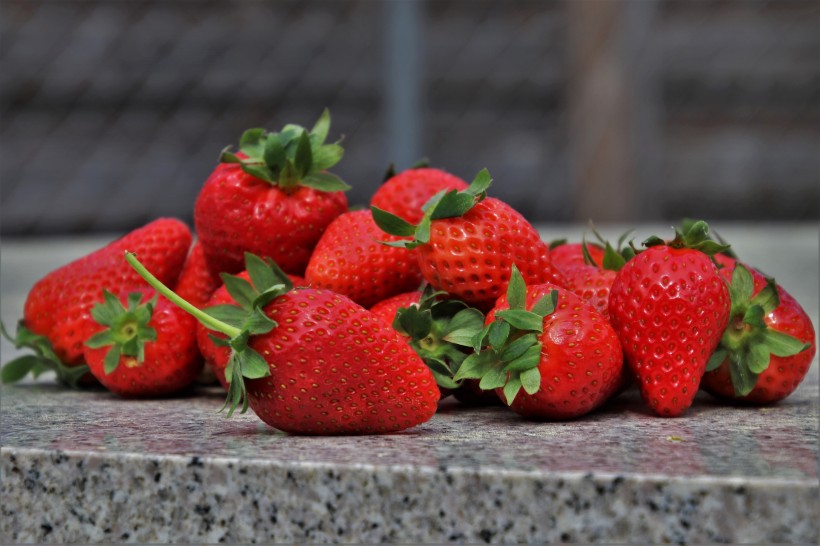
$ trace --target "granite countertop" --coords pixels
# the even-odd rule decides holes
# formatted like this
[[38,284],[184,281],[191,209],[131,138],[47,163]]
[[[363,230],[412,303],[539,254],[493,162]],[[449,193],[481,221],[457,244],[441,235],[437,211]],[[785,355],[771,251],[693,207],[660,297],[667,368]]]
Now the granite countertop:
[[[67,391],[47,380],[2,389],[2,514],[0,542],[200,542],[395,542],[404,543],[478,542],[818,543],[818,368],[816,359],[804,384],[786,401],[765,409],[724,406],[702,394],[684,418],[660,419],[646,413],[636,391],[629,391],[585,419],[560,423],[530,423],[502,407],[471,409],[446,399],[430,422],[401,433],[382,436],[312,438],[288,436],[264,425],[252,413],[228,419],[216,413],[224,398],[219,388],[201,387],[169,400],[127,401],[102,391]],[[787,226],[719,226],[743,257],[776,277],[806,308],[816,325],[818,312],[818,227],[806,224]],[[3,321],[9,325],[19,314],[27,287],[49,269],[100,244],[99,239],[60,241],[3,241],[0,282]],[[544,239],[577,230],[543,228]],[[2,362],[12,357],[13,349],[3,342]]]

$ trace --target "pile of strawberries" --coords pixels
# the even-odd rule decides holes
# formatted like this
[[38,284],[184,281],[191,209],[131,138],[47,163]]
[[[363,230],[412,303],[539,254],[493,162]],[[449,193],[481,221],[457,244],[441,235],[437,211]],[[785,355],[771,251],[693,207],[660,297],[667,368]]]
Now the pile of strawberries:
[[238,151],[223,150],[220,162],[203,186],[194,208],[196,243],[188,226],[175,219],[158,219],[99,250],[51,272],[32,287],[13,343],[34,352],[6,364],[1,372],[5,383],[52,370],[67,385],[99,383],[125,398],[169,395],[193,384],[206,364],[227,391],[227,413],[250,407],[263,421],[280,430],[301,434],[360,434],[398,431],[430,420],[440,399],[451,394],[466,404],[503,404],[525,417],[542,420],[574,419],[592,411],[635,383],[649,410],[662,417],[683,415],[701,388],[722,399],[767,404],[789,396],[806,374],[816,350],[814,328],[799,304],[774,281],[736,259],[728,246],[711,238],[705,222],[686,221],[670,241],[650,237],[638,248],[624,237],[614,246],[598,236],[598,243],[543,243],[534,227],[508,204],[487,195],[492,179],[483,169],[470,184],[441,170],[421,167],[390,175],[372,197],[369,209],[348,210],[345,183],[328,171],[343,158],[340,143],[326,143],[331,118],[326,110],[311,130],[291,124],[276,133],[254,128],[243,133]]

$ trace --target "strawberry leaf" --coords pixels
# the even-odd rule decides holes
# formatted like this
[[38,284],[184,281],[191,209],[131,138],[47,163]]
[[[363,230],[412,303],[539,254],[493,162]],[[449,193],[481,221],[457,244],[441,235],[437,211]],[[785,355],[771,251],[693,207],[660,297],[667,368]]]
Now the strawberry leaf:
[[553,289],[550,293],[543,296],[533,305],[531,311],[537,315],[543,318],[553,313],[557,305],[558,299],[558,291]]
[[525,371],[520,374],[520,379],[525,392],[531,395],[536,393],[540,389],[541,379],[541,375],[538,366]]
[[476,309],[468,308],[457,313],[448,324],[447,332],[443,339],[453,344],[465,347],[471,347],[474,336],[483,329],[484,323],[484,318],[482,313]]
[[493,180],[489,172],[486,168],[483,168],[475,177],[469,186],[464,192],[475,197],[483,198],[486,194],[487,191]]
[[760,292],[751,299],[750,303],[753,305],[758,305],[762,308],[765,315],[767,315],[776,309],[780,304],[779,296],[775,280],[771,278],[766,278],[767,284]]
[[506,343],[511,331],[510,324],[502,320],[495,320],[490,325],[488,333],[488,340],[490,347],[497,351]]
[[536,334],[526,334],[519,337],[504,347],[500,354],[500,361],[508,363],[522,356],[532,346],[539,342]]
[[760,374],[768,368],[770,361],[770,353],[767,347],[758,344],[750,346],[747,358],[747,365],[750,371],[755,374]]
[[311,170],[313,159],[310,140],[307,131],[302,131],[301,136],[299,137],[294,160],[294,164],[300,178],[306,176]]
[[507,372],[497,367],[492,367],[482,376],[479,383],[479,387],[483,390],[490,390],[502,387],[505,385],[507,378]]
[[220,304],[203,309],[203,311],[212,317],[236,328],[241,329],[249,312],[235,305],[227,304]]
[[242,170],[248,174],[254,177],[269,183],[275,183],[275,177],[272,171],[268,167],[260,165],[256,165],[243,162],[241,165]]
[[311,130],[310,135],[313,141],[318,145],[322,145],[325,141],[329,132],[331,121],[329,109],[325,108]]
[[748,366],[742,360],[740,356],[736,354],[731,354],[729,362],[730,374],[736,396],[744,396],[750,393],[756,385],[758,375],[750,370]]
[[414,236],[418,227],[399,217],[372,205],[371,210],[375,222],[380,229],[385,233],[397,236]]
[[489,352],[483,352],[481,353],[475,353],[467,357],[462,363],[454,378],[457,382],[463,379],[474,379],[483,377],[491,368],[493,364],[493,355]]
[[540,334],[543,330],[543,318],[539,315],[533,312],[519,309],[508,309],[497,312],[496,316],[512,326],[520,330],[539,332]]
[[247,348],[237,353],[242,376],[249,379],[258,379],[264,377],[270,376],[270,368],[268,364],[258,352],[250,348]]
[[504,396],[506,400],[507,406],[512,405],[516,397],[522,386],[522,383],[519,374],[511,374],[511,375],[503,389]]
[[712,355],[707,363],[706,370],[707,372],[715,370],[719,368],[729,354],[728,350],[722,349],[717,349]]
[[784,333],[768,328],[763,335],[763,343],[767,350],[772,354],[779,357],[787,357],[795,355],[811,347],[810,343],[805,343],[796,338]]
[[257,294],[250,282],[242,278],[222,272],[220,275],[230,296],[244,309],[250,311],[253,306],[253,302]]
[[526,284],[517,266],[514,263],[511,268],[510,278],[507,289],[507,298],[510,309],[525,309],[526,297]]
[[[312,172],[317,173],[333,166],[340,162],[344,154],[344,150],[339,144],[328,144],[320,147],[313,151],[313,159]],[[344,186],[349,187],[345,184]]]
[[511,372],[524,372],[538,366],[541,358],[542,344],[539,342],[531,345],[519,356],[510,361],[505,365],[504,370]]
[[18,382],[35,369],[40,363],[41,357],[34,355],[24,355],[13,360],[5,364],[0,372],[0,380],[5,384]]
[[109,375],[115,371],[118,366],[121,355],[120,346],[114,343],[107,352],[104,358],[104,371],[106,375]]
[[240,138],[239,147],[241,151],[250,157],[259,157],[264,153],[265,147],[265,141],[266,131],[262,128],[253,128],[245,131]]

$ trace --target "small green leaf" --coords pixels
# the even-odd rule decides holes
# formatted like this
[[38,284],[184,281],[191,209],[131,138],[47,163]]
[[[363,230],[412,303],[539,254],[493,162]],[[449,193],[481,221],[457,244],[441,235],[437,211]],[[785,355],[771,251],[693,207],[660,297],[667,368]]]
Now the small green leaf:
[[270,369],[268,364],[258,352],[248,347],[238,353],[238,358],[240,365],[242,376],[249,379],[257,379],[270,376]]
[[222,304],[213,306],[203,309],[204,312],[214,318],[238,329],[242,329],[249,312],[235,305],[229,304]]
[[462,363],[454,378],[457,382],[463,379],[475,379],[483,377],[493,365],[494,358],[491,352],[483,352],[479,353],[475,353],[467,357]]
[[120,347],[117,345],[113,345],[106,354],[104,358],[104,371],[106,375],[109,375],[115,371],[118,366],[121,354],[120,353]]
[[752,305],[747,308],[743,318],[744,323],[764,330],[766,327],[764,320],[764,312],[761,306],[756,305]]
[[279,279],[275,275],[266,261],[259,257],[249,252],[245,252],[244,257],[244,262],[252,284],[256,292],[260,293],[279,283]]
[[279,176],[286,160],[286,153],[283,145],[278,136],[274,134],[269,134],[264,143],[264,148],[263,155],[265,163],[270,170],[271,174],[274,179]]
[[430,219],[433,220],[460,217],[470,210],[475,204],[475,196],[464,192],[459,192],[456,190],[449,190],[441,199],[435,207],[430,212]]
[[499,368],[494,367],[489,369],[481,378],[479,384],[479,388],[483,390],[492,390],[498,388],[503,387],[507,381],[507,372]]
[[497,312],[496,316],[517,329],[527,331],[542,332],[543,326],[543,318],[534,312],[517,309],[508,309]]
[[565,238],[560,238],[558,239],[552,240],[548,245],[550,250],[553,250],[558,247],[567,244],[568,240]]
[[491,184],[493,180],[488,170],[485,168],[479,171],[470,185],[464,192],[472,196],[477,197],[485,195],[487,190]]
[[531,311],[542,318],[552,314],[554,312],[557,305],[559,295],[557,290],[552,290],[550,293],[543,296],[533,305]]
[[[419,244],[425,244],[429,242],[431,233],[431,220],[429,215],[425,214],[416,229],[415,234],[415,243],[413,247]],[[409,244],[407,248],[411,248]]]
[[457,345],[468,347],[472,346],[472,342],[475,335],[483,329],[484,323],[484,318],[483,313],[473,308],[469,308],[461,310],[452,318],[447,327],[448,332],[443,338],[444,340]]
[[532,368],[537,367],[541,360],[542,344],[539,342],[528,347],[524,353],[516,358],[507,363],[504,369],[511,372],[515,371],[520,372],[524,372]]
[[310,140],[307,131],[303,131],[298,139],[298,143],[294,160],[294,164],[296,168],[300,178],[302,178],[310,172],[312,167],[313,159]]
[[747,364],[751,373],[760,374],[768,368],[770,361],[770,354],[768,349],[764,345],[758,344],[753,344],[749,349],[747,357]]
[[510,334],[510,324],[502,320],[495,320],[490,325],[488,333],[488,339],[490,347],[496,351],[500,350],[507,341]]
[[732,293],[732,299],[733,303],[742,302],[746,302],[750,300],[752,296],[754,288],[754,284],[753,277],[745,266],[741,263],[737,263],[733,272],[731,285]]
[[507,289],[507,294],[508,303],[511,309],[525,309],[526,299],[527,295],[526,284],[517,266],[514,263],[511,268],[510,278]]
[[334,174],[325,172],[314,172],[301,179],[301,185],[325,192],[341,192],[350,190],[351,187]]
[[106,329],[96,333],[86,340],[85,345],[93,349],[100,348],[106,346],[111,345],[115,343],[110,329]]
[[259,335],[267,333],[277,326],[277,323],[266,315],[259,307],[255,307],[251,312],[247,314],[242,329],[247,330],[250,335]]
[[341,161],[344,154],[344,150],[339,144],[330,144],[319,147],[313,151],[313,161],[311,169],[312,173],[323,171],[332,167]]
[[438,386],[444,388],[451,389],[455,389],[461,385],[446,374],[441,373],[431,368],[431,372]]
[[532,346],[538,343],[538,337],[534,334],[526,334],[517,338],[506,346],[501,353],[500,358],[501,362],[510,362],[520,357]]
[[751,392],[755,386],[758,378],[757,374],[752,373],[744,363],[739,355],[731,354],[729,362],[730,374],[736,396],[745,396]]
[[780,304],[778,291],[774,279],[767,278],[767,285],[756,295],[751,300],[752,305],[758,305],[763,309],[764,315],[767,315],[775,310]]
[[242,166],[242,170],[248,174],[271,184],[275,182],[275,178],[271,170],[266,166],[243,163]]
[[380,229],[385,233],[397,236],[413,236],[416,232],[416,226],[399,217],[372,205],[371,210],[375,222]]
[[520,379],[525,392],[531,395],[536,393],[540,389],[541,381],[541,376],[538,366],[525,371],[520,374]]
[[298,169],[291,160],[287,159],[284,162],[278,178],[278,185],[282,188],[286,189],[290,188],[294,188],[302,182]]
[[521,378],[516,374],[511,374],[503,390],[505,400],[508,406],[512,405],[516,397],[522,386]]
[[432,318],[432,314],[430,310],[422,310],[417,306],[411,306],[399,312],[398,319],[402,329],[414,340],[418,341],[427,337],[431,330],[433,322]]
[[812,345],[805,343],[796,338],[784,333],[768,328],[763,335],[763,343],[768,351],[773,355],[780,357],[786,357],[795,355],[807,349]]
[[40,362],[41,357],[34,355],[23,355],[5,364],[0,372],[0,378],[4,384],[14,383],[19,381],[32,371]]
[[103,289],[103,302],[99,302],[94,305],[91,310],[91,316],[98,324],[106,326],[113,326],[119,316],[126,312],[119,299],[106,289]]
[[602,267],[606,270],[619,271],[626,263],[626,259],[613,248],[610,243],[607,242],[605,246],[604,254],[602,262]]
[[653,246],[666,245],[665,241],[659,237],[655,236],[651,236],[643,241],[642,244],[643,246],[648,248]]
[[712,355],[707,363],[706,370],[707,372],[715,370],[719,368],[724,361],[728,355],[728,351],[726,349],[722,349],[718,348]]
[[225,273],[221,273],[220,275],[230,296],[236,301],[238,305],[247,310],[252,309],[253,303],[257,293],[249,282],[243,278]]
[[229,145],[220,152],[219,161],[223,163],[241,164],[244,160],[231,151],[231,146]]
[[329,109],[325,108],[311,130],[310,133],[316,143],[320,145],[324,143],[328,135],[331,122],[331,118]]
[[475,352],[479,352],[484,345],[485,339],[488,335],[491,324],[487,324],[481,331],[477,333],[473,339],[472,346]]
[[240,138],[239,146],[240,150],[250,157],[260,157],[264,154],[266,131],[262,128],[253,128],[245,131]]

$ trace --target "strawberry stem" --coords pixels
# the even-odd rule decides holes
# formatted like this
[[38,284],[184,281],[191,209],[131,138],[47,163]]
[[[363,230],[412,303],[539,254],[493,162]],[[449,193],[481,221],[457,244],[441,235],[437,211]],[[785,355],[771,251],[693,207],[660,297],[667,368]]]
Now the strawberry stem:
[[217,319],[199,309],[175,293],[152,274],[141,264],[133,252],[125,251],[125,259],[129,264],[147,283],[173,303],[193,316],[209,329],[220,332],[231,338],[235,338],[241,334],[242,330]]

